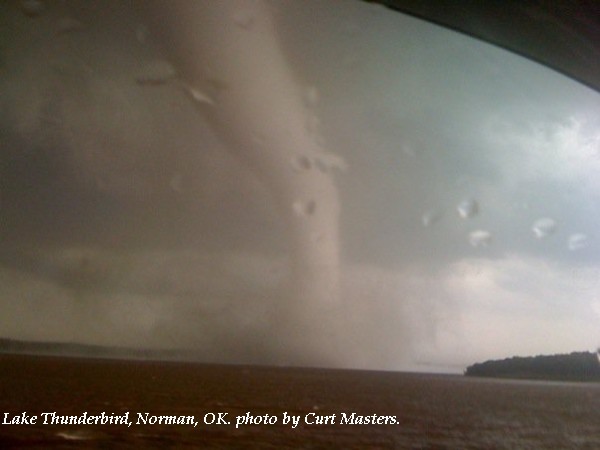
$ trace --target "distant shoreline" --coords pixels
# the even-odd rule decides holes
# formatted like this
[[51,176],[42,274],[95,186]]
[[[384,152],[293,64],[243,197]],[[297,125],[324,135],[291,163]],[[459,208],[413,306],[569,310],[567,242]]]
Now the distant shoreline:
[[481,363],[477,363],[467,367],[464,376],[535,380],[558,381],[600,382],[600,354],[589,352],[573,352],[569,354],[541,355],[533,357],[514,357],[501,360],[492,360]]
[[7,338],[0,338],[0,356],[7,355],[40,357],[73,358],[125,361],[196,364],[208,366],[247,367],[270,369],[292,369],[300,371],[309,370],[342,372],[393,374],[397,373],[436,376],[449,376],[460,377],[461,375],[459,371],[452,372],[409,370],[374,369],[300,365],[286,365],[240,361],[236,362],[208,359],[193,349],[162,349],[138,348],[64,342],[47,342],[29,341]]
[[6,338],[0,338],[0,354],[16,354],[33,355],[54,356],[95,358],[106,359],[137,359],[144,360],[151,359],[175,361],[179,361],[196,360],[195,356],[192,351],[184,350],[158,349],[144,349],[125,347],[116,347],[88,344],[61,342],[44,342],[28,341]]

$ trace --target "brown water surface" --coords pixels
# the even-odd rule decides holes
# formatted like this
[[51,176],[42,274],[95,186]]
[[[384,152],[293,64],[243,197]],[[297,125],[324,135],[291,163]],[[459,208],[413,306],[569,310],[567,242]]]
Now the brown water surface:
[[[0,446],[34,448],[323,448],[377,449],[412,448],[436,449],[449,448],[600,449],[600,384],[514,381],[468,378],[459,376],[382,372],[211,365],[169,362],[112,360],[12,355],[0,355],[0,413],[8,418],[25,413],[39,416],[37,425],[0,425]],[[62,415],[128,414],[133,425],[40,425],[44,411]],[[137,414],[147,412],[151,415],[194,415],[199,425],[137,425]],[[394,425],[340,425],[341,413],[361,415],[393,415],[398,423]],[[235,417],[248,412],[255,416],[268,414],[277,418],[276,425],[250,425],[235,427]],[[326,416],[335,415],[336,424],[312,425],[302,423],[308,413]],[[226,413],[231,425],[207,425],[202,422],[207,413]],[[297,428],[281,423],[284,412],[301,417]]]

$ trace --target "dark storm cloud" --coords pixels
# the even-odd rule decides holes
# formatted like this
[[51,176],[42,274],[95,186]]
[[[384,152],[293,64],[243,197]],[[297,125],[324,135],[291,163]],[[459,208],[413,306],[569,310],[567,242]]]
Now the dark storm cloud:
[[[324,147],[348,163],[348,171],[334,174],[341,198],[342,293],[348,325],[341,333],[348,342],[359,343],[343,355],[343,365],[408,368],[414,360],[460,361],[459,348],[480,358],[491,347],[497,356],[518,351],[514,330],[531,335],[529,351],[543,351],[544,340],[532,330],[559,330],[551,340],[561,348],[597,340],[598,300],[595,295],[600,239],[599,95],[522,58],[420,21],[362,2],[278,1],[279,36],[298,85],[313,93],[314,120]],[[170,347],[191,346],[213,359],[266,361],[279,351],[271,346],[282,334],[269,328],[267,311],[285,295],[287,236],[270,194],[214,134],[177,82],[176,69],[137,14],[122,2],[49,4],[37,18],[24,14],[16,1],[0,4],[2,23],[0,50],[1,205],[3,217],[2,319],[0,333],[17,337]],[[556,231],[539,240],[531,229],[536,220],[548,217],[557,222]],[[474,214],[462,219],[456,207],[466,200],[477,204]],[[496,322],[498,331],[482,338],[482,325]],[[569,249],[572,235],[585,235],[581,248]],[[468,240],[485,232],[491,239],[475,246]],[[283,357],[288,363],[303,359],[300,352]]]

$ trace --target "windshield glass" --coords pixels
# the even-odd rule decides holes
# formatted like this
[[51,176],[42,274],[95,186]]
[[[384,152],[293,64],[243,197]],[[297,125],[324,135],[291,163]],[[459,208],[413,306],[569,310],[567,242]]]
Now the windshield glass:
[[3,2],[0,6],[0,336],[13,339],[163,350],[208,361],[319,365],[354,368],[459,371],[474,361],[511,356],[591,350],[600,344],[600,261],[600,94],[545,67],[474,39],[376,5],[353,1],[291,0],[276,2],[214,2],[200,11],[194,2],[35,2]]

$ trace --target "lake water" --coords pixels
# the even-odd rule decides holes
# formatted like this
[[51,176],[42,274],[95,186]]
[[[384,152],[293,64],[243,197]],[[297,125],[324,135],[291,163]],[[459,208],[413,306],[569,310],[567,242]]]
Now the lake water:
[[[24,413],[38,417],[35,425],[0,425],[0,447],[59,448],[264,448],[438,449],[449,448],[548,449],[600,449],[600,384],[516,381],[469,378],[453,375],[209,365],[188,363],[102,360],[30,356],[0,355],[0,410],[2,421],[10,421]],[[82,425],[42,424],[43,414],[52,412],[60,416],[104,415],[115,417],[127,413],[131,426],[115,424]],[[198,425],[138,424],[138,413],[149,416],[193,416]],[[397,424],[379,425],[341,424],[343,413],[347,416],[393,416]],[[236,417],[247,414],[276,422],[272,425],[242,425],[236,428]],[[283,424],[284,413],[299,418],[299,425]],[[229,425],[204,424],[217,418],[222,412]],[[310,423],[327,418],[330,423],[321,425]]]

